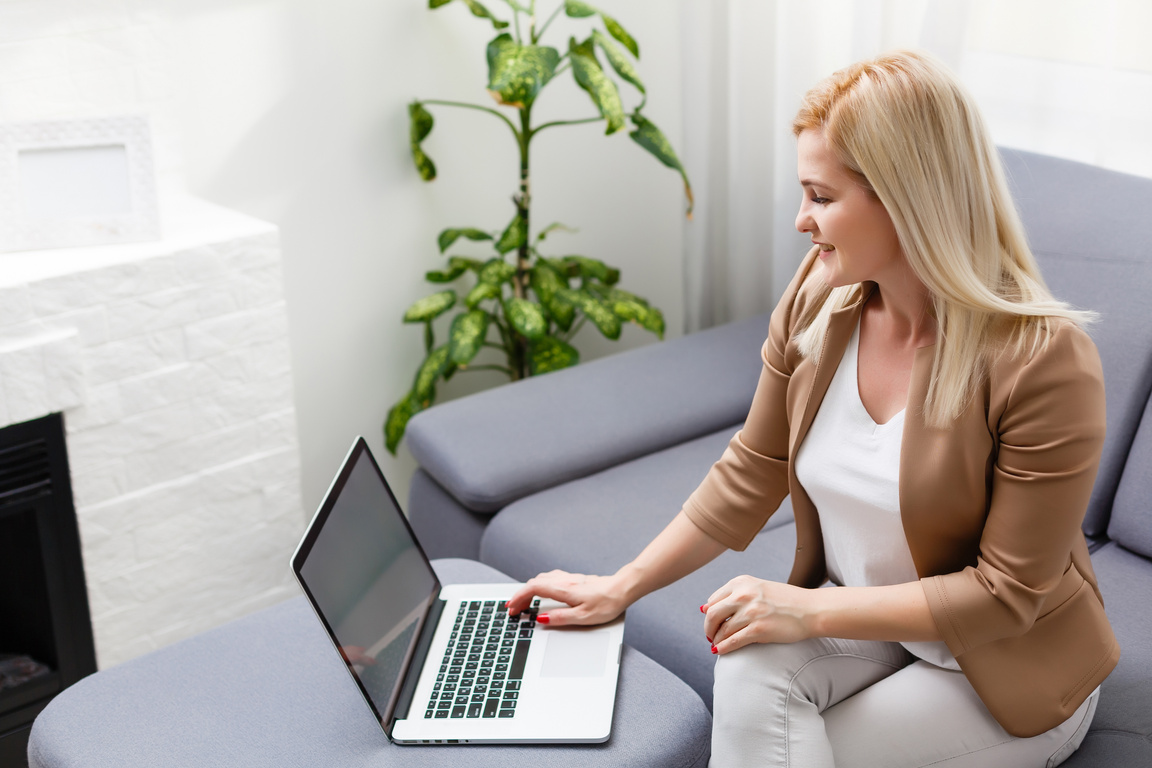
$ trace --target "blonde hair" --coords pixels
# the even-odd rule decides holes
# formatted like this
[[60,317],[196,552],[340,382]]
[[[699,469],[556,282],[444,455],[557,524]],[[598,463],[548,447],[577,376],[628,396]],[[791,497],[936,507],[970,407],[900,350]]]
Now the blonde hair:
[[[939,335],[924,410],[926,424],[945,428],[959,416],[985,375],[991,358],[1006,351],[1020,355],[1046,346],[1053,318],[1065,318],[1082,326],[1096,318],[1092,313],[1079,311],[1055,299],[1045,286],[1012,200],[995,147],[970,96],[942,64],[920,53],[898,51],[852,65],[831,75],[808,92],[792,126],[796,137],[806,130],[820,130],[845,167],[879,199],[892,219],[902,251],[913,271],[930,292]],[[859,285],[831,288],[822,285],[812,314],[802,320],[797,339],[801,353],[809,358],[818,355],[832,312],[849,304],[859,295]]]

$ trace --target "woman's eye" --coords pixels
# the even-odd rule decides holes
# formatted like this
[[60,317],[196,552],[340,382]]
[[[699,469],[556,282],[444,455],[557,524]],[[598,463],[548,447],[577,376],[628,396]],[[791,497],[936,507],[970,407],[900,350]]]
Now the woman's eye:
[[820,197],[811,197],[811,201],[817,204],[822,205],[830,201],[828,198]]

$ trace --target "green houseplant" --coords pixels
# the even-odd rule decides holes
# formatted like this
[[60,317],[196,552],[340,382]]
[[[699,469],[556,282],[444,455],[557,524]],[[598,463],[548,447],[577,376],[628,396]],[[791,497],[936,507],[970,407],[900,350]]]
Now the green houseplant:
[[[581,0],[561,0],[541,26],[537,27],[537,0],[501,0],[513,14],[511,22],[499,18],[477,0],[459,0],[475,16],[492,24],[498,34],[487,46],[488,91],[497,106],[437,100],[416,101],[409,105],[411,151],[418,172],[426,182],[436,178],[436,167],[422,147],[434,124],[428,105],[487,111],[508,125],[519,151],[520,181],[511,222],[498,231],[466,226],[446,229],[437,236],[441,255],[461,239],[490,245],[493,251],[485,259],[451,254],[443,268],[425,273],[427,281],[445,286],[470,277],[473,285],[462,295],[448,286],[418,301],[406,310],[403,322],[423,325],[426,357],[417,370],[412,387],[390,410],[384,425],[386,447],[394,454],[411,416],[434,403],[437,383],[465,370],[500,370],[515,380],[572,366],[580,359],[571,339],[589,320],[606,338],[619,339],[622,324],[630,321],[663,338],[664,315],[644,299],[617,286],[620,271],[599,260],[582,256],[552,256],[542,252],[548,235],[568,227],[557,222],[534,231],[531,217],[530,144],[535,135],[554,127],[604,121],[609,135],[631,125],[630,138],[682,176],[691,216],[692,195],[686,172],[663,133],[642,114],[647,92],[632,61],[639,58],[639,44],[613,17]],[[570,71],[576,84],[588,94],[599,115],[593,117],[532,125],[532,108],[541,91],[565,71]],[[544,33],[561,12],[572,19],[589,19],[593,29],[584,40],[569,37],[565,53],[540,43]],[[614,73],[640,95],[639,105],[627,113],[615,81],[601,64],[597,54],[601,53]],[[437,345],[432,322],[456,308],[445,343]],[[476,357],[486,349],[499,350],[499,362],[487,362]],[[429,0],[432,9],[451,4],[454,0]]]

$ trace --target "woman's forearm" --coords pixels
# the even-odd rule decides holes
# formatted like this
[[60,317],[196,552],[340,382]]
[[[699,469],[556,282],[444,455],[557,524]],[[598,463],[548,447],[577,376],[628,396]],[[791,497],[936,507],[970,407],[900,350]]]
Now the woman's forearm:
[[652,542],[632,561],[621,568],[612,578],[620,592],[630,604],[647,594],[668,585],[700,568],[724,552],[727,548],[700,529],[681,511]]

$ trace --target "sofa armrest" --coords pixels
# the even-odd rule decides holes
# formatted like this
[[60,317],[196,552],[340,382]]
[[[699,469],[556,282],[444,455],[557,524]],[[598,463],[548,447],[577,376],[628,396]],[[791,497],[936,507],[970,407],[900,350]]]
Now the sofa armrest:
[[408,446],[421,467],[465,507],[476,512],[493,512],[522,497],[739,422],[746,416],[762,366],[759,352],[768,331],[768,313],[750,319],[611,356],[543,376],[531,378],[435,406],[414,416],[407,427]]

